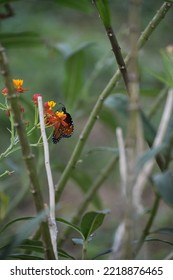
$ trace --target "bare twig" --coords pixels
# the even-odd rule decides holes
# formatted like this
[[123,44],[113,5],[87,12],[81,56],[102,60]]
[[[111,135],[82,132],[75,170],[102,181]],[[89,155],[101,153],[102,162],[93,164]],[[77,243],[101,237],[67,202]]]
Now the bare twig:
[[126,195],[127,183],[127,162],[125,149],[125,145],[122,132],[122,129],[118,127],[116,130],[117,139],[119,151],[119,159],[120,171],[122,186],[123,195]]
[[[110,12],[108,6],[109,5],[106,5],[104,1],[100,0],[94,0],[93,2],[95,5],[101,18],[107,34],[109,40],[112,47],[112,50],[115,56],[115,58],[122,76],[127,90],[127,93],[130,94],[128,87],[128,76],[125,62],[121,52],[121,48],[120,47],[114,31],[111,25],[111,19]],[[101,2],[103,3],[100,3]]]
[[[150,159],[152,160],[147,161],[138,176],[133,189],[133,199],[135,204],[136,210],[137,210],[139,214],[143,213],[143,208],[141,204],[141,196],[145,185],[151,173],[155,163],[155,159]],[[159,146],[162,142],[165,135],[170,118],[172,113],[173,103],[173,91],[171,88],[169,91],[164,110],[160,124],[156,137],[153,144],[153,148],[155,148]]]
[[45,162],[45,166],[47,175],[49,191],[49,205],[50,209],[49,226],[52,244],[54,251],[54,252],[56,259],[58,259],[57,246],[57,228],[55,216],[55,191],[52,174],[50,165],[49,154],[49,148],[46,133],[45,128],[44,117],[42,101],[42,97],[40,95],[38,98],[38,105],[39,113],[40,125],[41,133],[43,141],[44,152]]

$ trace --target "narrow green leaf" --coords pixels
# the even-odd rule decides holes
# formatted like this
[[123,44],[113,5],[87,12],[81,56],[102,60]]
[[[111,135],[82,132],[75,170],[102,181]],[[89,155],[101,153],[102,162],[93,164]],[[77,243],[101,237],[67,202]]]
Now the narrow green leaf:
[[40,240],[26,239],[16,248],[20,249],[27,250],[27,253],[29,250],[30,254],[33,253],[31,254],[36,253],[40,253],[44,255],[44,251],[43,244]]
[[10,33],[1,33],[0,36],[0,40],[2,44],[6,47],[30,47],[38,45],[43,44],[43,40],[39,34],[34,32],[26,31],[27,32],[14,33],[8,32]]
[[106,27],[110,27],[111,25],[111,20],[109,8],[108,1],[106,0],[94,0],[94,2],[97,8],[101,18],[105,26]]
[[80,229],[80,228],[73,224],[69,222],[64,219],[60,218],[56,218],[56,221],[67,225],[69,226],[79,233],[82,237],[83,239],[83,235]]
[[146,242],[151,241],[155,241],[160,242],[173,246],[173,243],[169,241],[157,238],[148,238],[144,241],[148,241]]
[[173,234],[173,227],[162,227],[164,228],[160,228],[154,231],[150,232],[150,234],[156,233],[160,233],[163,234],[161,233],[169,234]]
[[153,143],[156,135],[156,130],[149,119],[141,109],[141,118],[143,123],[144,135],[145,138],[147,142],[151,147]]
[[[122,94],[114,94],[110,96],[109,96],[104,103],[107,107],[114,109],[114,110],[121,121],[121,125],[122,125],[122,121],[127,121],[129,114],[128,107],[129,103],[128,97]],[[154,127],[149,119],[143,111],[141,109],[140,114],[141,112],[141,118],[143,123],[144,133],[145,138],[147,142],[151,145],[152,145],[156,135],[156,131]]]
[[169,78],[171,77],[165,76],[167,77],[163,77],[163,75],[157,73],[151,70],[148,70],[147,68],[147,72],[160,81],[164,84],[167,85],[167,86],[172,88],[173,86],[173,80],[171,79]]
[[35,218],[28,221],[19,228],[16,234],[12,236],[10,240],[5,247],[2,248],[0,254],[0,259],[5,259],[10,255],[13,250],[21,244],[23,240],[27,239],[33,232],[35,230],[42,220],[44,220],[47,215],[46,211],[45,211],[41,213],[36,217]]
[[105,251],[98,254],[91,259],[98,259],[98,258],[106,255],[111,253],[112,251],[112,249],[109,249],[105,250]]
[[4,225],[2,229],[0,229],[0,233],[4,231],[6,229],[13,224],[17,222],[30,220],[34,218],[35,217],[19,217],[21,218],[17,218],[13,220],[12,220],[5,225]]
[[78,99],[81,98],[81,92],[83,87],[84,81],[85,60],[85,51],[90,45],[91,47],[91,43],[85,43],[87,44],[82,44],[79,48],[70,53],[66,58],[65,67],[64,91],[64,95],[66,103],[68,108],[72,108],[74,109],[76,104],[77,104]]
[[73,9],[78,10],[83,12],[88,13],[91,11],[91,6],[89,1],[87,0],[82,0],[78,1],[74,0],[56,0],[57,4],[60,5]]
[[105,101],[104,104],[109,108],[111,108],[118,111],[121,115],[122,117],[123,115],[126,119],[128,112],[128,104],[129,100],[128,97],[123,94],[119,93],[118,93],[110,95]]
[[107,210],[102,210],[104,211],[99,211],[95,212],[93,211],[86,213],[83,217],[80,225],[81,231],[85,239],[85,240],[89,240],[88,239],[92,233],[102,225],[105,215],[110,212]]
[[109,147],[105,146],[105,147],[103,146],[99,146],[101,147],[96,147],[89,150],[88,151],[87,153],[88,155],[91,154],[98,152],[104,152],[113,154],[118,155],[119,155],[119,151],[118,148]]
[[137,165],[138,170],[139,170],[143,167],[146,162],[152,159],[157,156],[157,155],[165,150],[166,146],[165,144],[163,144],[159,145],[159,146],[155,148],[151,148],[151,149],[146,151],[138,160]]
[[75,260],[75,258],[71,255],[69,254],[65,251],[59,248],[58,249],[58,253],[59,257],[61,257],[67,259]]
[[152,177],[152,179],[155,185],[156,190],[165,202],[172,207],[173,207],[173,175],[171,171],[169,170],[162,173],[157,174]]

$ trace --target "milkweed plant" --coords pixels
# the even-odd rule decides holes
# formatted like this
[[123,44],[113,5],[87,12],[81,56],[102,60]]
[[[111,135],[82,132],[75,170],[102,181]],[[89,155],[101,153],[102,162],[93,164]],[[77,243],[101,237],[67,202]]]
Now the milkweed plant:
[[[88,113],[86,122],[78,136],[75,135],[78,127],[74,120],[78,119],[77,109],[70,112],[70,108],[60,100],[47,100],[46,95],[34,92],[31,83],[25,87],[23,77],[12,78],[6,49],[2,41],[0,47],[0,63],[4,86],[1,90],[1,101],[0,106],[1,114],[8,124],[8,143],[6,148],[1,152],[0,160],[4,169],[0,175],[2,188],[0,184],[0,259],[78,259],[146,259],[150,253],[150,244],[156,243],[165,246],[161,258],[169,259],[173,258],[172,243],[168,235],[173,233],[172,226],[161,226],[157,221],[157,216],[161,203],[165,203],[169,207],[173,207],[173,179],[171,167],[172,163],[173,123],[172,113],[173,107],[173,45],[169,45],[160,51],[160,59],[163,63],[162,74],[150,68],[146,69],[153,79],[157,79],[162,84],[162,90],[153,100],[149,108],[142,105],[141,98],[142,86],[140,85],[138,61],[140,50],[152,36],[153,32],[158,28],[172,6],[173,1],[164,1],[142,32],[139,29],[141,3],[137,0],[129,1],[129,52],[125,58],[113,27],[111,11],[108,1],[102,0],[93,0],[91,6],[98,17],[100,23],[105,31],[105,37],[112,50],[111,59],[118,69],[95,100],[92,110]],[[81,156],[94,125],[105,108],[107,128],[113,125],[115,142],[113,147],[96,147],[96,150],[110,152],[109,160],[92,180],[80,170]],[[9,206],[14,202],[12,197],[7,195],[3,182],[13,177],[15,170],[5,170],[5,161],[20,151],[20,159],[25,165],[26,177],[29,183],[30,192],[35,208],[33,216],[19,215],[13,219],[9,218]],[[111,174],[117,172],[120,186],[121,214],[121,221],[117,224],[118,218],[114,217],[109,235],[104,232],[104,222],[108,222],[112,209],[108,207],[104,208],[105,202],[100,203],[98,192],[100,188]],[[61,199],[70,177],[83,186],[83,196],[81,204],[77,198],[74,206],[75,213],[70,213],[67,220],[61,212]],[[75,142],[66,164],[60,167],[58,182],[56,182],[52,173],[53,167],[50,156],[50,149],[58,159],[57,150],[63,149],[64,141],[71,141]],[[102,61],[95,69],[81,91],[79,100],[75,99],[75,92],[70,100],[75,103],[76,108],[80,107],[82,97],[86,102],[86,92],[90,90],[92,85],[105,66]],[[37,157],[37,153],[41,153],[45,171],[46,180],[40,180]],[[77,73],[75,79],[67,81],[71,87],[80,76],[81,63],[76,71],[74,61],[74,68],[70,68],[70,74]],[[112,93],[122,77],[124,89],[122,93]],[[29,104],[31,119],[27,117],[25,108]],[[146,192],[152,196],[145,201],[144,196]],[[19,198],[20,203],[28,189]],[[110,193],[107,188],[105,196]],[[12,209],[17,208],[18,202]],[[25,84],[29,83],[25,78]],[[54,147],[58,148],[55,153]],[[98,242],[99,246],[94,245]]]

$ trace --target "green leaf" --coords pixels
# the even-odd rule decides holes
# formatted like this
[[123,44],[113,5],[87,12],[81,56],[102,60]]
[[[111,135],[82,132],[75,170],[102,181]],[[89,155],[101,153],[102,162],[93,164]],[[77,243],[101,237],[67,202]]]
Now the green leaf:
[[148,241],[146,242],[151,241],[155,241],[160,242],[171,245],[172,247],[173,245],[173,243],[169,241],[157,238],[148,238],[144,241]]
[[147,142],[151,147],[153,143],[156,135],[156,131],[154,127],[149,119],[141,109],[141,118],[143,123],[144,135],[145,138]]
[[140,157],[137,163],[137,167],[139,171],[142,167],[143,167],[146,162],[152,159],[162,152],[163,152],[166,147],[166,145],[164,144],[163,144],[159,145],[159,146],[155,148],[150,148],[152,149],[148,150],[141,156]]
[[5,225],[4,225],[2,229],[0,229],[0,233],[4,231],[6,229],[13,224],[17,222],[30,220],[34,218],[35,217],[19,217],[21,218],[17,218],[13,220],[12,220]]
[[90,45],[91,47],[91,43],[85,43],[87,44],[82,44],[79,48],[71,53],[66,57],[65,68],[64,90],[64,95],[66,103],[68,108],[72,108],[74,109],[76,105],[79,98],[81,98],[81,92],[83,87],[84,81],[85,58],[85,51]]
[[23,241],[21,245],[18,246],[18,248],[28,250],[32,252],[40,253],[44,253],[44,250],[42,242],[38,240],[33,240],[27,239]]
[[58,253],[59,257],[63,257],[62,258],[75,260],[75,258],[71,255],[69,254],[65,251],[59,248],[58,249]]
[[92,9],[90,8],[92,8],[89,1],[87,0],[82,0],[78,1],[74,0],[56,0],[57,4],[70,8],[81,11],[87,13],[89,13]]
[[0,33],[0,40],[3,46],[4,45],[6,47],[29,47],[36,46],[42,44],[43,44],[43,40],[38,33],[34,32],[26,31],[27,32],[14,33],[8,32],[10,33]]
[[26,239],[33,233],[38,226],[42,220],[44,220],[47,215],[46,211],[45,211],[41,213],[34,218],[28,221],[19,228],[16,234],[12,236],[8,243],[1,249],[0,254],[0,259],[6,259],[16,247],[17,247]]
[[108,2],[107,0],[94,0],[94,2],[97,8],[101,18],[105,26],[106,27],[110,27],[111,25],[111,20],[110,13],[109,9]]
[[88,155],[91,154],[98,152],[104,152],[112,154],[119,155],[119,149],[117,148],[110,147],[104,146],[106,147],[102,146],[99,146],[101,147],[96,147],[89,150],[88,151],[87,153]]
[[88,240],[91,234],[102,225],[105,215],[110,212],[108,210],[104,210],[102,211],[98,211],[96,212],[92,211],[85,214],[82,219],[80,226],[80,228],[85,240]]
[[128,104],[129,100],[128,97],[123,94],[119,93],[118,93],[110,95],[107,99],[106,99],[104,103],[108,108],[111,108],[118,111],[117,112],[122,115],[120,116],[127,118],[128,110]]
[[82,237],[83,239],[83,235],[80,229],[80,228],[73,224],[69,222],[64,219],[60,218],[56,218],[56,221],[67,225],[69,226],[80,234]]
[[167,85],[167,86],[172,88],[173,86],[173,80],[169,79],[168,77],[164,77],[160,74],[153,72],[155,71],[149,70],[147,71],[154,77],[160,81],[164,84]]
[[105,251],[98,254],[91,259],[95,259],[94,260],[99,258],[100,257],[104,256],[111,253],[112,251],[112,249],[109,249],[105,250]]
[[164,228],[160,228],[149,233],[152,234],[159,233],[164,234],[162,233],[169,234],[173,234],[173,227],[162,227]]
[[171,171],[169,170],[162,173],[157,174],[152,177],[152,179],[155,185],[156,190],[165,202],[172,207],[173,207],[173,175]]
[[[128,101],[129,101],[128,97],[122,94],[114,94],[110,96],[109,96],[104,103],[106,107],[112,108],[119,118],[122,126],[122,121],[127,121],[128,119],[129,114],[128,107]],[[148,145],[152,145],[156,135],[156,131],[154,127],[149,119],[146,115],[142,110],[140,110],[142,122],[143,122],[144,134],[146,141],[150,144]]]

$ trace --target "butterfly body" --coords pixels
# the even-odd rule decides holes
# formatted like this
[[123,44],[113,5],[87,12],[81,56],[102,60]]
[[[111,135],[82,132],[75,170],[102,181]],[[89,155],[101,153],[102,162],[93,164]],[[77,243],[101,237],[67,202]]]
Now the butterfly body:
[[61,138],[67,138],[71,137],[71,134],[72,136],[74,130],[74,126],[72,118],[70,114],[68,113],[67,112],[65,107],[63,106],[61,110],[62,110],[62,112],[66,115],[64,119],[63,118],[63,123],[59,123],[61,124],[56,128],[55,129],[53,133],[52,140],[53,143],[55,144],[59,142]]

